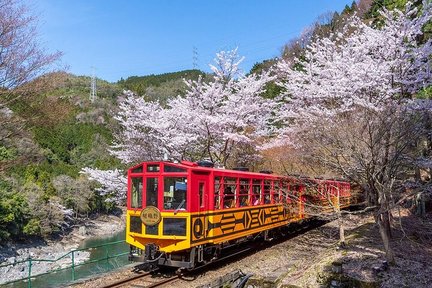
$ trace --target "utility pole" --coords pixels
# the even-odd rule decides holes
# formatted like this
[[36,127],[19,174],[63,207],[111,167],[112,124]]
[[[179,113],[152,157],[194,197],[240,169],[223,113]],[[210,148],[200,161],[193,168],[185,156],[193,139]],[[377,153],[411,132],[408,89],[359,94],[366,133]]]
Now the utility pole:
[[192,58],[193,64],[192,62],[193,66],[193,69],[197,69],[198,67],[198,52],[197,47],[193,46],[193,54]]
[[94,102],[97,96],[96,75],[95,77],[95,67],[90,67],[92,68],[91,85],[90,98],[89,98],[92,103]]

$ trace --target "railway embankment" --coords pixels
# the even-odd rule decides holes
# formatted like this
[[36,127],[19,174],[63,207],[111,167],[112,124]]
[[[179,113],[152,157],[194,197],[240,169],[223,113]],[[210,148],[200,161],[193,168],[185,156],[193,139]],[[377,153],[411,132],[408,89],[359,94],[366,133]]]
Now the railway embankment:
[[[401,215],[394,213],[393,239],[391,244],[396,254],[396,266],[387,266],[384,261],[384,251],[379,232],[372,215],[352,215],[345,218],[347,246],[341,249],[338,245],[339,230],[336,223],[332,222],[283,241],[260,251],[220,265],[199,274],[194,281],[184,281],[180,280],[175,283],[176,288],[200,287],[216,282],[219,277],[240,270],[245,274],[253,274],[246,287],[331,287],[332,283],[336,287],[429,287],[432,282],[432,267],[430,263],[432,259],[432,214],[428,218],[420,219],[411,215],[406,211],[401,211]],[[131,267],[112,272],[97,278],[73,285],[74,288],[98,287],[134,274]]]
[[196,279],[192,285],[188,283],[178,284],[176,288],[196,287],[212,282],[216,278],[237,269],[246,274],[255,274],[249,280],[247,287],[365,287],[369,288],[380,287],[429,287],[432,282],[432,268],[430,264],[432,260],[432,215],[423,219],[413,216],[406,210],[394,212],[393,237],[391,243],[396,255],[396,265],[392,266],[385,264],[385,254],[379,232],[372,215],[352,215],[345,218],[347,246],[341,249],[338,245],[338,230],[337,223],[332,222],[312,230],[220,268],[207,272]]
[[[123,215],[119,216],[109,215],[103,215],[93,219],[89,220],[77,225],[67,234],[54,240],[33,239],[28,241],[3,243],[0,244],[0,265],[11,264],[29,259],[49,259],[53,260],[58,259],[72,250],[78,248],[82,241],[95,237],[108,237],[124,229],[124,219]],[[0,278],[2,283],[25,277],[28,275],[28,264],[25,262],[14,266],[10,265],[6,267],[0,268]],[[71,262],[69,258],[64,258],[53,263],[49,262],[38,262],[32,269],[32,274],[39,274],[52,270],[68,266]],[[86,261],[91,254],[87,251],[81,251],[74,254],[76,264]]]

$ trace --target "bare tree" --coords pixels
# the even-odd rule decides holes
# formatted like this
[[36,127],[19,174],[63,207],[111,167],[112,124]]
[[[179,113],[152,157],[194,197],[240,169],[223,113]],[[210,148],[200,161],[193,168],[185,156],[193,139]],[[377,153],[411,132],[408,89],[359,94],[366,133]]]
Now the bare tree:
[[26,94],[26,88],[32,87],[23,85],[47,71],[49,66],[61,57],[61,52],[51,53],[47,53],[41,46],[38,40],[38,36],[36,28],[36,19],[30,12],[27,6],[21,0],[0,0],[0,108],[4,107],[8,104]]
[[409,107],[395,106],[389,106],[383,111],[374,111],[362,109],[340,116],[337,122],[316,124],[315,129],[306,132],[302,135],[305,144],[303,148],[306,155],[318,160],[326,166],[358,184],[366,194],[366,198],[370,207],[375,207],[375,219],[378,224],[388,261],[394,263],[394,254],[390,246],[392,216],[391,211],[396,205],[409,197],[413,197],[414,193],[406,194],[403,184],[413,169],[415,161],[410,154],[417,141],[424,134],[422,114],[412,111]]
[[327,221],[331,221],[336,220],[339,228],[339,245],[344,248],[345,244],[344,214],[348,213],[345,208],[350,207],[351,203],[357,195],[355,194],[355,190],[351,190],[348,181],[330,179],[298,177],[294,177],[287,181],[290,183],[282,183],[281,192],[283,199],[289,199],[289,201],[283,202],[287,209],[296,216],[320,219]]

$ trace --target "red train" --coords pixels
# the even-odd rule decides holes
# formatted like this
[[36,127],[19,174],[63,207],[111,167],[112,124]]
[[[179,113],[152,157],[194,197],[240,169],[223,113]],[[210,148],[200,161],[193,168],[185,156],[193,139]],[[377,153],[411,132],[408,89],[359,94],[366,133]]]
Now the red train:
[[145,162],[128,169],[127,215],[126,240],[131,246],[130,260],[152,263],[156,265],[169,266],[190,269],[218,258],[223,248],[261,234],[266,235],[273,229],[311,217],[306,206],[310,203],[323,212],[348,207],[351,199],[350,184],[345,181],[314,179],[235,170],[217,169],[205,162],[200,164],[184,161],[180,163],[164,162]]

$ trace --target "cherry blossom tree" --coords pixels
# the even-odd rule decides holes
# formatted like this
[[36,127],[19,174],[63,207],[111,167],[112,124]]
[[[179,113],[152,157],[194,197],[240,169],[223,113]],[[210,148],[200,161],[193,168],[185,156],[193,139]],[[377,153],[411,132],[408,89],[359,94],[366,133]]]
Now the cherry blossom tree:
[[421,118],[411,112],[409,101],[418,90],[431,84],[430,69],[432,48],[430,39],[425,42],[419,41],[423,35],[422,28],[431,18],[431,4],[425,1],[421,13],[408,2],[405,11],[381,11],[383,22],[380,27],[371,27],[356,16],[351,17],[350,23],[340,34],[316,40],[308,46],[303,59],[299,59],[294,63],[282,61],[278,64],[279,83],[286,91],[280,98],[279,120],[286,125],[281,131],[280,143],[290,143],[312,157],[319,158],[321,162],[351,180],[360,184],[370,197],[370,205],[376,206],[375,218],[379,226],[388,262],[394,262],[394,254],[390,246],[389,239],[391,235],[390,224],[392,203],[398,203],[396,191],[398,178],[408,165],[406,156],[411,146],[420,136],[423,131]]
[[125,200],[126,196],[127,184],[127,178],[125,177],[123,172],[117,169],[111,170],[102,170],[85,167],[79,173],[86,175],[89,180],[93,180],[99,182],[103,186],[97,189],[102,196],[106,196],[106,201],[114,202],[118,204],[123,204]]
[[421,88],[431,84],[430,69],[430,61],[432,40],[430,39],[425,43],[418,43],[417,39],[423,35],[422,28],[431,18],[431,5],[425,2],[422,15],[415,17],[419,11],[408,3],[405,12],[383,10],[381,14],[384,20],[384,26],[380,28],[368,26],[361,18],[354,16],[341,34],[332,35],[328,38],[319,39],[308,46],[305,55],[305,59],[297,59],[295,69],[291,62],[281,61],[278,65],[278,70],[283,79],[280,83],[287,91],[282,97],[287,103],[281,110],[281,118],[286,119],[306,120],[312,117],[325,117],[363,107],[370,109],[380,109],[388,103],[394,100],[408,97]]
[[179,96],[168,101],[165,108],[156,102],[147,102],[140,97],[129,95],[120,106],[120,111],[116,118],[122,127],[122,132],[116,137],[117,141],[112,150],[113,154],[126,163],[130,163],[152,159],[161,159],[165,155],[172,159],[180,160],[184,159],[193,160],[207,158],[224,167],[236,148],[237,144],[256,146],[256,139],[269,134],[268,125],[272,103],[264,99],[260,95],[263,91],[265,84],[273,78],[266,73],[259,75],[246,75],[238,68],[243,58],[238,57],[237,50],[227,52],[221,52],[217,54],[214,65],[210,65],[214,75],[213,80],[206,82],[201,78],[196,81],[186,81],[188,88],[185,97]]
[[[225,166],[233,155],[241,160],[249,159],[259,143],[259,139],[269,135],[272,130],[268,129],[273,103],[260,96],[266,83],[274,78],[267,73],[246,75],[238,67],[244,58],[238,57],[237,49],[232,51],[217,53],[214,65],[209,65],[214,74],[212,80],[206,82],[201,78],[195,81],[186,81],[188,89],[185,96],[179,96],[167,101],[166,107],[157,102],[148,102],[130,92],[126,92],[126,97],[120,105],[120,110],[115,118],[119,123],[121,128],[111,149],[111,153],[120,159],[123,163],[130,164],[148,160],[160,160],[166,158],[177,160],[187,160],[192,161],[208,158],[218,165]],[[81,171],[104,185],[106,191],[115,189],[119,192],[124,190],[125,182],[117,181],[110,183],[111,179],[117,178],[118,172],[108,171],[104,172],[88,168]],[[111,174],[117,175],[113,178]]]

